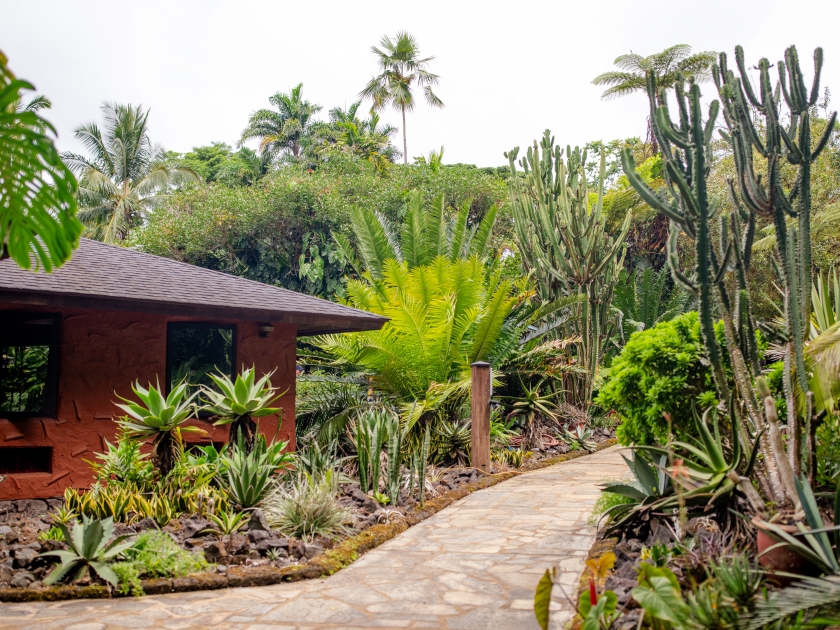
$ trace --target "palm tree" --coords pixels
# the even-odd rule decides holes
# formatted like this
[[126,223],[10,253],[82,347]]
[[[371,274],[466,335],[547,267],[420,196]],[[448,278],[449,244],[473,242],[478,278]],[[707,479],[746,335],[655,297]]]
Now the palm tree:
[[160,145],[152,145],[148,135],[148,111],[139,106],[105,103],[102,107],[104,122],[103,129],[93,122],[81,126],[75,130],[75,134],[89,152],[91,157],[67,152],[61,155],[65,163],[80,178],[79,199],[81,207],[77,216],[87,225],[88,235],[108,243],[118,243],[124,240],[132,228],[142,225],[148,212],[165,197],[169,187],[180,180],[199,180],[194,171],[171,163]]
[[[671,89],[680,75],[685,80],[692,80],[698,83],[708,81],[711,77],[711,68],[715,61],[717,53],[710,50],[691,55],[691,46],[682,44],[670,47],[661,52],[645,57],[635,53],[621,55],[615,59],[614,64],[620,70],[603,73],[592,80],[592,84],[609,86],[602,95],[602,99],[609,100],[638,92],[646,93],[646,75],[651,70],[656,78],[657,86],[661,89]],[[652,130],[652,120],[648,119],[648,137],[656,153],[655,140]],[[661,96],[657,92],[656,96],[657,102]]]
[[383,51],[374,46],[371,50],[378,58],[381,74],[372,78],[358,96],[365,98],[370,97],[373,101],[372,111],[377,111],[390,104],[401,112],[404,149],[403,151],[404,163],[407,164],[406,111],[412,111],[416,105],[412,86],[422,87],[427,103],[431,106],[441,108],[445,105],[433,92],[432,86],[437,85],[439,77],[428,70],[428,64],[434,57],[421,58],[416,38],[404,31],[400,31],[393,40],[386,35],[379,41]]
[[248,126],[243,130],[239,144],[256,137],[260,140],[260,152],[268,155],[273,159],[283,152],[290,153],[294,160],[300,160],[303,145],[315,123],[314,115],[321,110],[321,106],[302,99],[302,82],[287,94],[278,92],[269,98],[269,102],[275,106],[276,110],[262,109],[253,113],[249,119]]
[[346,110],[338,107],[329,110],[329,123],[318,123],[313,133],[320,145],[314,149],[316,153],[337,151],[351,153],[373,162],[384,161],[390,163],[399,157],[399,152],[391,143],[391,136],[396,132],[396,128],[388,124],[380,125],[381,119],[376,112],[371,111],[368,119],[360,119],[357,113],[363,101],[355,101]]

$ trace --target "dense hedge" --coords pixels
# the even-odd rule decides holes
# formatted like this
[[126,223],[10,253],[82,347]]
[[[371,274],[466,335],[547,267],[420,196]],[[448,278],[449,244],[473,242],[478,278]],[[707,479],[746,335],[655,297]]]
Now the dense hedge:
[[704,350],[697,312],[690,312],[648,329],[634,333],[619,356],[612,362],[605,385],[601,388],[596,401],[603,409],[616,411],[622,421],[617,430],[617,440],[624,445],[661,445],[668,443],[668,424],[663,414],[670,414],[674,434],[681,438],[694,433],[691,405],[702,396],[703,407],[712,400],[714,389],[711,372],[704,358]]
[[[249,187],[230,188],[218,183],[190,187],[176,193],[151,214],[147,225],[131,234],[129,244],[143,251],[329,298],[342,292],[341,279],[345,272],[345,261],[329,237],[332,230],[348,231],[348,210],[356,204],[380,212],[392,219],[400,217],[410,191],[420,189],[429,201],[438,194],[444,194],[448,206],[455,208],[471,198],[472,220],[480,219],[491,205],[504,203],[506,196],[505,182],[498,176],[467,165],[443,166],[437,169],[421,166],[394,165],[381,175],[365,162],[350,162],[313,172],[303,172],[296,166],[285,167]],[[496,245],[504,240],[510,229],[504,216],[497,222]]]

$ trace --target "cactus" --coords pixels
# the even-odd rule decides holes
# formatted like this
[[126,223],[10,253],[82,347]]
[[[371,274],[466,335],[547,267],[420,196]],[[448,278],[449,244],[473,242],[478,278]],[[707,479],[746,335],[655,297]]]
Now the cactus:
[[519,147],[505,154],[509,161],[512,176],[509,191],[515,226],[515,236],[524,267],[535,275],[540,296],[546,302],[582,293],[586,299],[576,306],[575,333],[582,338],[577,357],[587,374],[578,401],[585,406],[589,404],[594,375],[602,356],[602,346],[615,324],[610,309],[614,287],[623,264],[626,246],[624,240],[631,221],[629,211],[617,235],[611,236],[606,229],[602,216],[605,170],[605,160],[602,152],[596,200],[592,203],[585,170],[587,152],[567,147],[565,160],[561,147],[555,146],[550,131],[546,130],[539,146],[535,141],[519,164],[524,171],[524,177],[517,176],[516,165]]
[[[804,370],[803,350],[811,305],[806,292],[811,285],[810,220],[810,167],[826,144],[836,116],[832,115],[825,134],[811,151],[809,110],[817,100],[823,51],[815,51],[815,77],[808,95],[795,48],[789,48],[778,66],[781,90],[773,90],[768,59],[759,61],[760,81],[757,96],[746,72],[742,49],[738,47],[735,54],[738,74],[729,69],[725,53],[712,70],[721,101],[712,101],[705,122],[702,116],[699,85],[691,84],[687,93],[680,81],[674,88],[678,107],[677,123],[672,121],[664,91],[659,95],[653,74],[646,78],[654,128],[664,162],[667,194],[651,190],[638,175],[629,150],[622,151],[623,168],[630,182],[647,203],[670,218],[668,260],[674,279],[698,295],[702,334],[721,400],[737,397],[731,420],[741,433],[759,434],[763,460],[759,482],[766,498],[782,503],[796,503],[789,476],[801,474],[803,445],[807,455],[806,470],[810,477],[814,474],[812,400]],[[767,396],[760,372],[748,280],[757,216],[773,217],[778,245],[775,265],[785,297],[785,326],[788,340],[785,359],[785,385],[789,442],[786,454],[774,431],[777,418],[768,416]],[[719,216],[718,205],[709,199],[706,188],[713,127],[721,109],[727,130],[720,135],[732,146],[738,179],[728,183],[735,210],[727,216]],[[723,320],[725,341],[736,389],[731,392],[723,370],[723,353],[714,334],[714,314]],[[681,269],[678,247],[682,235],[694,243],[695,263],[692,269]],[[806,402],[804,425],[797,416],[791,376],[794,365]],[[783,159],[798,167],[799,174],[790,190],[785,190],[779,173]],[[786,128],[778,114],[783,94],[791,119]],[[756,175],[755,154],[766,159],[766,175]],[[755,112],[764,119],[764,131],[760,133],[752,119]],[[712,242],[712,224],[717,219],[718,244]],[[797,227],[788,228],[787,217],[797,217]],[[726,282],[727,273],[734,275],[733,282]]]

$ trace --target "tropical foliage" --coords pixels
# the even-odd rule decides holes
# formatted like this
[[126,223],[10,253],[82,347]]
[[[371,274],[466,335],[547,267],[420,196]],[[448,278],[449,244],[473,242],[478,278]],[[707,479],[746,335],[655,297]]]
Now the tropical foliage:
[[22,102],[25,91],[35,89],[31,84],[16,77],[8,67],[8,59],[0,51],[0,260],[10,257],[21,267],[28,269],[34,264],[49,271],[64,264],[70,257],[82,232],[82,226],[76,217],[76,201],[77,183],[74,176],[62,162],[49,133],[55,134],[54,128],[37,112],[49,106],[49,101],[39,96],[24,106]]

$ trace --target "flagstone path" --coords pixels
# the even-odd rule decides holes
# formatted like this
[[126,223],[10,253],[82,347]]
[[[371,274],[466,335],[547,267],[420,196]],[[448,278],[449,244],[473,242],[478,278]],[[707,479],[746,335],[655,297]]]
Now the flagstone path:
[[[328,578],[263,587],[173,594],[152,597],[23,604],[0,604],[0,628],[24,628],[28,630],[122,630],[126,629],[211,630],[312,630],[344,628],[441,628],[455,630],[523,630],[538,628],[532,608],[536,585],[547,567],[559,566],[559,585],[573,598],[595,530],[586,523],[598,496],[597,483],[625,476],[627,470],[616,446],[594,454],[523,475],[468,496],[369,553],[344,570]],[[571,617],[574,609],[557,587],[553,594],[552,628],[560,629]]]

